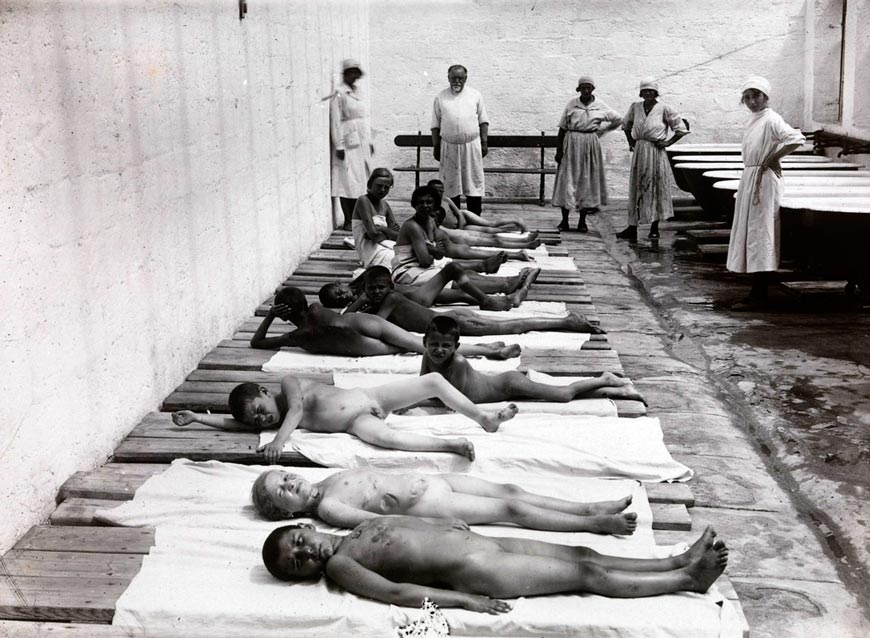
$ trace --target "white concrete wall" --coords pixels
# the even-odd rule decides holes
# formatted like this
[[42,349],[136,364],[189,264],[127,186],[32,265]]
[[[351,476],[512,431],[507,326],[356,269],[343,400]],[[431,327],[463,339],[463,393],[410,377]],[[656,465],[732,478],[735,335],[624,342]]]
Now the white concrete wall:
[[0,422],[0,552],[52,510],[58,487],[72,472],[98,466],[147,411],[154,410],[215,343],[228,335],[310,250],[330,232],[328,109],[322,99],[330,94],[341,58],[353,55],[368,63],[366,2],[313,2],[306,0],[255,0],[240,23],[235,1],[159,0],[139,1],[7,0],[0,14],[0,202],[0,312],[2,316],[2,410]]
[[[395,134],[429,130],[432,97],[446,85],[446,67],[455,62],[469,67],[469,85],[483,91],[494,134],[554,132],[565,104],[573,95],[578,75],[589,73],[597,79],[597,96],[622,113],[636,99],[639,78],[650,75],[660,79],[662,99],[681,110],[693,126],[689,142],[739,141],[747,112],[739,106],[741,81],[749,74],[766,75],[773,83],[773,106],[793,123],[800,124],[803,111],[803,56],[804,0],[637,0],[570,2],[562,0],[378,0],[371,5],[371,77],[378,90],[372,95],[373,122],[383,138],[381,160],[387,167],[413,164],[413,151],[396,149],[391,142]],[[624,138],[620,132],[604,139],[612,196],[626,196],[629,156]],[[501,179],[487,176],[487,190],[497,196],[536,195],[536,181],[510,176]],[[396,195],[408,195],[414,179],[408,173],[398,175]],[[495,151],[486,160],[495,166],[509,160]]]

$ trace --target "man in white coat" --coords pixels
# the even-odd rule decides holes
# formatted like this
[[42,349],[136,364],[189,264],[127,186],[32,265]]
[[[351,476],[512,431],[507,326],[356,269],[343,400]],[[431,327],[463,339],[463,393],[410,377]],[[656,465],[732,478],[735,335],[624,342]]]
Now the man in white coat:
[[445,194],[459,207],[461,195],[465,195],[468,210],[480,215],[484,190],[484,176],[482,160],[487,154],[488,120],[482,96],[477,90],[466,86],[467,70],[463,65],[454,65],[448,68],[449,87],[438,94],[434,100],[431,126],[434,158],[440,162],[439,176],[444,185]]

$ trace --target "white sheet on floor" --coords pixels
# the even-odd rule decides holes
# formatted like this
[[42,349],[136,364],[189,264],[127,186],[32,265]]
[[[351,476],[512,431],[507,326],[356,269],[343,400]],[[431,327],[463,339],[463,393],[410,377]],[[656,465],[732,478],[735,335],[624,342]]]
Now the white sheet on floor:
[[513,276],[517,274],[524,268],[532,267],[536,268],[540,268],[544,271],[565,271],[576,272],[578,269],[572,258],[565,256],[548,256],[535,257],[535,262],[527,262],[511,260],[502,264],[499,269],[493,276]]
[[[107,524],[132,527],[156,527],[166,525],[220,529],[271,530],[276,523],[261,519],[251,505],[250,491],[254,481],[260,473],[272,467],[287,470],[316,483],[341,470],[334,468],[251,466],[215,461],[196,462],[178,458],[166,470],[150,478],[136,490],[133,500],[120,503],[115,507],[98,511],[97,518]],[[643,485],[637,481],[574,477],[558,481],[534,476],[503,476],[488,475],[480,477],[491,481],[517,484],[531,492],[578,502],[592,502],[618,499],[631,494],[633,501],[626,511],[638,513],[638,530],[634,536],[634,544],[651,540],[652,515]],[[580,543],[598,548],[602,551],[614,551],[624,544],[622,539],[603,537],[593,534],[582,534],[582,542],[575,533],[550,533],[552,542]],[[521,536],[533,532],[507,526],[499,526],[499,534],[514,533]],[[336,531],[317,520],[318,527]],[[419,470],[383,470],[393,473]],[[315,523],[310,517],[298,519]],[[481,533],[492,533],[489,526]]]
[[[422,356],[415,353],[361,357],[347,357],[332,355],[313,354],[297,348],[284,348],[273,355],[262,367],[262,371],[291,373],[296,372],[330,372],[334,371],[409,374],[418,374],[422,364]],[[518,369],[520,363],[520,357],[504,360],[493,360],[475,357],[471,359],[475,368],[487,372],[495,373]]]
[[[506,319],[536,317],[562,317],[567,316],[568,310],[566,304],[562,302],[525,301],[519,307],[513,308],[507,311],[488,311],[472,308],[476,313],[486,317],[498,319],[499,318]],[[441,305],[430,308],[434,311],[443,312],[450,310],[451,306],[446,306]]]
[[[386,423],[399,430],[442,437],[465,437],[475,445],[476,459],[472,462],[456,454],[391,450],[375,447],[345,433],[319,433],[296,429],[284,449],[294,450],[316,463],[329,467],[361,467],[372,465],[383,468],[400,468],[447,472],[472,470],[483,475],[508,473],[559,476],[592,476],[602,478],[629,478],[648,481],[688,481],[693,471],[672,459],[664,443],[658,418],[642,417],[629,419],[529,413],[522,413],[501,425],[497,433],[488,433],[470,419],[458,414],[437,415],[429,417],[390,415]],[[277,432],[269,431],[260,433],[260,446],[271,441]]]
[[[618,416],[617,406],[612,400],[603,398],[583,399],[566,402],[524,401],[519,400],[479,404],[482,409],[500,409],[512,403],[518,406],[521,412],[537,413],[596,416]],[[334,385],[343,388],[367,388],[386,385],[409,375],[334,373]],[[446,410],[432,407],[413,408],[404,414],[422,415],[429,414],[442,414]],[[541,373],[536,373],[544,377],[555,378]],[[581,377],[571,377],[576,380]],[[549,381],[540,381],[545,384]]]
[[[253,478],[265,468],[238,466],[214,462],[194,463],[177,460],[169,471],[150,480],[137,491],[150,497],[186,490],[193,495],[190,510],[197,517],[195,526],[173,526],[158,512],[155,543],[137,575],[117,603],[113,625],[129,630],[130,635],[211,637],[218,635],[293,638],[332,638],[336,636],[382,637],[395,635],[395,628],[419,618],[419,609],[396,607],[359,598],[322,581],[292,585],[274,580],[261,564],[260,545],[270,530],[285,523],[249,520],[250,527],[231,527],[246,515],[225,507],[211,514],[195,511],[210,502],[235,500],[246,495]],[[517,599],[511,612],[497,617],[453,609],[443,610],[453,636],[556,636],[573,635],[639,638],[653,635],[692,638],[728,638],[740,636],[733,607],[714,588],[706,594],[679,594],[634,600],[610,599],[592,595],[564,595]],[[645,521],[634,536],[622,538],[532,531],[506,526],[475,526],[475,531],[486,535],[515,536],[587,546],[605,553],[642,558],[661,557],[684,549],[656,547]],[[564,498],[580,498],[592,489],[598,498],[617,498],[634,489],[634,507],[648,509],[644,492],[633,482],[572,479],[556,481],[529,478],[522,487]],[[297,468],[313,481],[332,470]],[[324,526],[321,531],[336,531]]]
[[[587,333],[540,331],[531,331],[520,334],[473,336],[462,336],[459,341],[463,344],[478,344],[491,343],[495,341],[502,341],[509,344],[519,344],[524,350],[529,349],[547,350],[580,351],[591,335]],[[423,335],[419,333],[411,333],[422,339]]]
[[[550,255],[545,244],[541,244],[537,248],[531,249],[529,248],[523,249],[537,260],[540,257],[546,257]],[[514,248],[495,247],[483,246],[472,246],[476,250],[480,250],[490,252],[498,252],[504,250],[519,250]],[[534,264],[527,264],[530,266],[534,266]]]

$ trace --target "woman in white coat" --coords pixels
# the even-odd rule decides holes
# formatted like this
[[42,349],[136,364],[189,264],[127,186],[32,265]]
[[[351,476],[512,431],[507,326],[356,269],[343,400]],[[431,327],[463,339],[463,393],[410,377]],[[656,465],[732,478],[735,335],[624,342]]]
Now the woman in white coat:
[[743,172],[736,196],[735,211],[729,242],[727,269],[733,272],[754,274],[752,288],[748,297],[732,306],[732,310],[753,310],[764,306],[767,299],[768,275],[779,267],[780,255],[780,228],[779,205],[783,190],[782,172],[779,160],[801,146],[806,141],[801,132],[788,125],[783,118],[769,107],[770,85],[766,78],[752,77],[743,83],[741,101],[752,112],[743,137],[742,148]]
[[330,138],[332,149],[331,161],[332,197],[338,197],[343,214],[343,230],[351,230],[352,215],[357,199],[367,193],[366,185],[372,168],[372,156],[374,149],[371,143],[370,126],[367,106],[364,98],[356,84],[363,73],[358,62],[353,59],[347,59],[342,62],[342,82],[336,89],[330,101]]

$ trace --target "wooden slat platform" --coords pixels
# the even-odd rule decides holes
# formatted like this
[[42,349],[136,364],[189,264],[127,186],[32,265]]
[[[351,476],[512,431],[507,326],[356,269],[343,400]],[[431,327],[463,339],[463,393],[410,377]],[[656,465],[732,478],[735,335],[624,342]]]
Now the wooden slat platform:
[[[186,382],[162,402],[161,411],[170,412],[181,410],[191,410],[197,412],[208,412],[225,414],[229,412],[227,404],[229,392],[235,387],[236,383],[216,382],[217,385],[198,382]],[[646,408],[641,401],[617,399],[615,403],[618,416],[625,418],[645,416],[647,412]],[[280,384],[264,384],[267,388],[274,392],[280,389]]]
[[[96,511],[132,498],[139,487],[151,476],[166,469],[171,460],[182,457],[198,460],[219,460],[242,463],[262,463],[262,455],[257,453],[258,435],[251,433],[222,431],[195,424],[180,429],[172,424],[168,412],[153,412],[147,416],[116,449],[113,461],[93,471],[76,473],[60,489],[57,508],[51,518],[52,526],[34,526],[3,559],[5,574],[0,587],[0,619],[0,634],[114,637],[128,634],[121,628],[87,623],[109,623],[117,600],[141,567],[142,557],[154,543],[154,529],[104,527],[93,518]],[[164,401],[164,410],[184,408],[224,413],[227,394],[237,384],[249,380],[276,389],[283,374],[262,372],[261,366],[274,352],[249,349],[247,342],[260,320],[253,316],[232,336],[205,357],[198,368]],[[581,272],[545,272],[532,288],[536,299],[569,301],[569,308],[598,323],[593,303],[583,284],[583,267],[595,273],[608,257],[597,241],[587,242],[572,236],[573,241],[553,249],[550,254],[574,254]],[[520,370],[534,369],[552,374],[585,376],[607,371],[623,373],[621,362],[604,335],[594,335],[582,352],[569,354],[556,349],[523,353]],[[674,533],[691,529],[690,509],[694,504],[693,494],[686,484],[647,484],[646,490],[653,509],[653,527],[657,532]],[[305,287],[306,294],[317,294],[313,286],[338,278],[345,279],[354,266],[353,253],[339,243],[346,234],[336,233],[288,281]],[[646,413],[640,401],[616,401],[621,415]],[[312,466],[310,461],[295,453],[284,453],[279,462],[284,465]],[[554,246],[561,242],[557,231],[541,234]],[[332,374],[305,375],[332,384]],[[273,332],[288,332],[293,326],[275,323]],[[725,590],[737,597],[725,578]],[[59,622],[17,622],[21,620]]]
[[[526,350],[521,356],[520,370],[533,369],[545,373],[582,376],[597,375],[607,371],[623,375],[623,370],[616,352],[612,350],[584,350],[568,353],[554,349],[555,350]],[[219,346],[207,354],[199,364],[199,369],[214,369],[259,371],[266,362],[276,353],[272,350],[257,350],[246,347]]]
[[[135,492],[150,476],[161,472],[168,468],[168,464],[107,463],[106,465],[88,472],[77,472],[60,487],[59,501],[76,498],[85,499],[96,499],[120,501],[132,499]],[[689,486],[684,483],[646,483],[645,487],[650,503],[680,504],[690,508],[694,506],[694,497]],[[147,472],[142,469],[149,468]]]
[[[95,499],[71,498],[61,503],[52,515],[51,519],[52,525],[97,526],[102,525],[94,516],[98,509],[112,508],[118,505],[118,501],[107,499]],[[681,504],[673,504],[651,503],[653,518],[652,528],[656,530],[669,531],[688,531],[692,529],[691,517],[685,505]]]

